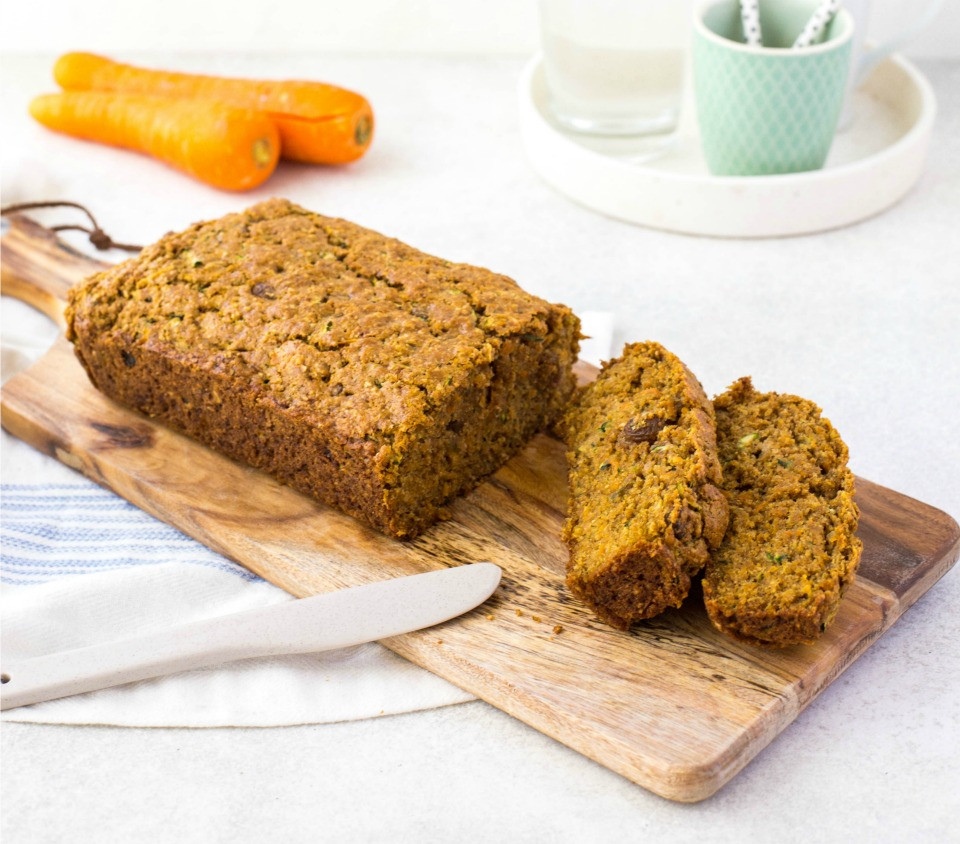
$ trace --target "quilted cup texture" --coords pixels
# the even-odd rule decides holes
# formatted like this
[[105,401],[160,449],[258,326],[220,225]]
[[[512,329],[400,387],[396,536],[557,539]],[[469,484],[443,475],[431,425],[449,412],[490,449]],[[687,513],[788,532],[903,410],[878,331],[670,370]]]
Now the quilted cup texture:
[[703,148],[709,169],[715,175],[764,175],[815,170],[822,167],[828,155],[840,114],[850,61],[850,40],[826,51],[780,50],[742,51],[731,41],[729,47],[696,33],[693,51],[694,86]]

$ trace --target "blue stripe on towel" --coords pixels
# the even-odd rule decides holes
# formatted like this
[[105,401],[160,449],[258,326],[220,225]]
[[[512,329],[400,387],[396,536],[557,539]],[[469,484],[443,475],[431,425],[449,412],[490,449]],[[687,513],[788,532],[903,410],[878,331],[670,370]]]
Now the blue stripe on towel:
[[[58,512],[64,502],[56,502],[56,508],[49,503],[42,503],[15,501],[7,501],[4,505],[4,511],[9,515],[16,513],[42,513],[54,511]],[[119,505],[111,502],[90,501],[82,503],[70,504],[73,509],[85,511],[108,511],[114,513],[123,513],[128,507],[127,501]]]
[[[103,539],[104,527],[89,528],[74,524],[66,525],[61,523],[18,523],[15,528],[11,527],[9,531],[45,539],[63,541],[64,539],[74,542],[99,541]],[[122,523],[118,525],[110,524],[106,529],[110,530],[110,538],[115,541],[124,540],[163,540],[173,542],[193,542],[189,538],[163,523],[152,522],[152,518],[147,515],[148,522],[139,526],[131,526],[131,522]]]
[[76,575],[168,563],[213,568],[233,574],[247,581],[261,581],[258,576],[219,555],[170,526],[155,519],[109,491],[90,484],[0,484],[0,580],[5,583],[24,585],[42,583]]

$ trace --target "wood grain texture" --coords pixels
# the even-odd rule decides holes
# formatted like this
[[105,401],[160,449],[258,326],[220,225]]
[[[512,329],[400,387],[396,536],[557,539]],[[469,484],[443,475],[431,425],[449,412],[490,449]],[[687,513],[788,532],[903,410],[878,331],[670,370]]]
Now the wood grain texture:
[[2,421],[7,430],[293,594],[305,596],[385,578],[480,560],[496,562],[505,570],[501,588],[484,606],[445,625],[387,640],[386,646],[648,789],[673,800],[696,801],[709,796],[737,773],[954,563],[960,550],[960,529],[942,512],[870,482],[858,480],[858,502],[863,510],[864,551],[860,577],[844,599],[836,621],[817,645],[767,652],[726,639],[712,629],[696,590],[684,605],[623,634],[602,624],[566,592],[563,581],[566,551],[559,538],[566,496],[565,463],[561,443],[538,435],[523,453],[452,508],[453,516],[410,543],[393,540],[108,400],[90,385],[66,341],[60,340],[40,362],[9,381],[3,390]]
[[73,284],[89,274],[107,268],[109,264],[98,261],[75,250],[49,230],[26,217],[17,215],[9,218],[9,228],[4,232],[0,254],[0,288],[3,294],[21,299],[43,313],[60,326],[64,327],[63,312],[67,292]]

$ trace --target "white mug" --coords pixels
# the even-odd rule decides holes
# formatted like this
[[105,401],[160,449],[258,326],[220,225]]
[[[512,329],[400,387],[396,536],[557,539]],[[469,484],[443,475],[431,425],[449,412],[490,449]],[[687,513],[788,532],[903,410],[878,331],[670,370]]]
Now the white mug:
[[844,109],[840,122],[840,129],[846,128],[851,118],[851,99],[853,91],[876,65],[894,51],[900,48],[932,23],[943,5],[943,0],[930,0],[900,32],[897,36],[883,43],[867,48],[865,46],[870,14],[871,0],[844,0],[844,6],[854,18],[855,28],[851,54],[851,66],[848,78]]

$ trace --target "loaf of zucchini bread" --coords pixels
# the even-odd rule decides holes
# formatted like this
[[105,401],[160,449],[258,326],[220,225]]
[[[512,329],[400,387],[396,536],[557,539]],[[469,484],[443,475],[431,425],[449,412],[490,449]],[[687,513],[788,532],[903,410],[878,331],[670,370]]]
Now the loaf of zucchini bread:
[[557,421],[573,390],[580,324],[570,310],[525,293],[513,280],[481,268],[442,260],[349,222],[314,214],[284,200],[275,199],[165,237],[134,258],[86,279],[72,291],[67,311],[68,335],[93,384],[111,398],[155,418],[397,538],[414,537],[442,515],[444,505],[499,467],[541,429]]

